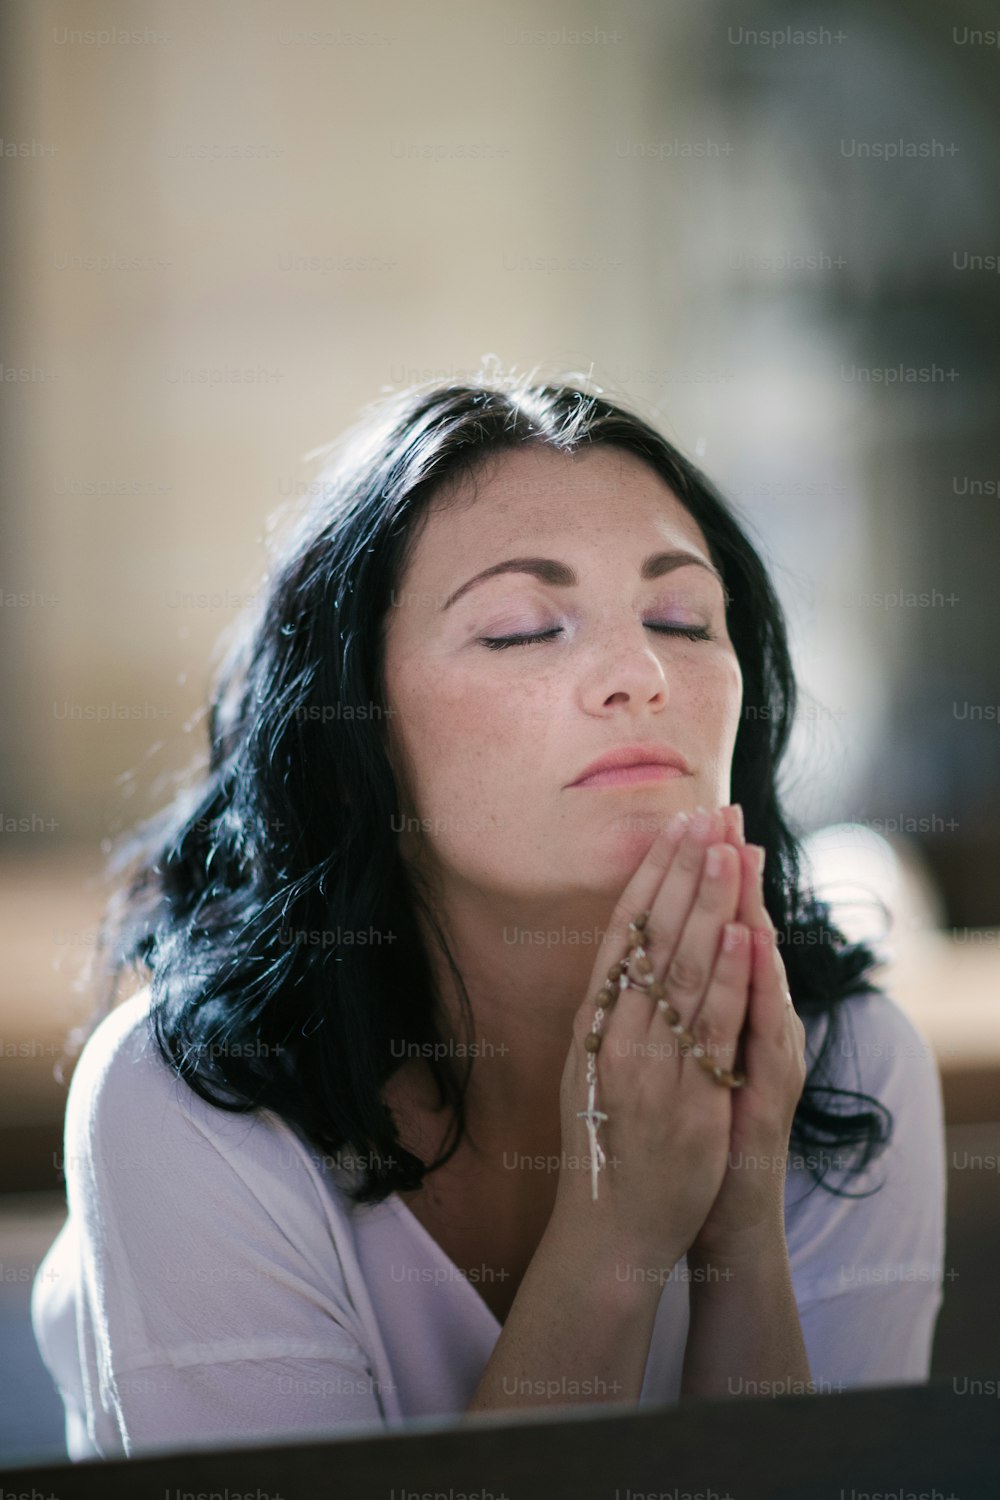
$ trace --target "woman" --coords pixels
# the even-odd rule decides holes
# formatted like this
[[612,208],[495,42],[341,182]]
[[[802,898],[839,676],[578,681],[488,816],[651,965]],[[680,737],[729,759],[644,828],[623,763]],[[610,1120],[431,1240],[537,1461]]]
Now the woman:
[[[373,408],[346,438],[287,540],[223,668],[210,713],[210,765],[122,855],[138,863],[107,921],[108,992],[73,1074],[66,1114],[67,1223],[39,1271],[32,1308],[37,1339],[65,1400],[70,1456],[391,1425],[409,1417],[591,1402],[674,1402],[679,1396],[815,1391],[926,1379],[942,1285],[945,1146],[938,1075],[927,1045],[899,1007],[868,978],[873,953],[846,940],[804,882],[775,784],[794,715],[795,689],[782,614],[758,554],[708,480],[639,417],[577,386],[509,379],[408,390]],[[149,986],[115,1007],[121,973],[142,964]],[[633,770],[594,770],[609,754]]]

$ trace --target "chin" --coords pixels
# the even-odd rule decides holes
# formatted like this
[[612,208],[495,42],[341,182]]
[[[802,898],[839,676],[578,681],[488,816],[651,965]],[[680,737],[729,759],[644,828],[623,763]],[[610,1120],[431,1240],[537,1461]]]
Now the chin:
[[661,806],[632,807],[609,816],[605,826],[610,833],[622,838],[646,842],[648,847],[654,841],[669,823],[678,808],[673,807],[665,808]]
[[[594,858],[600,862],[600,870],[606,871],[610,880],[618,879],[620,887],[639,866],[672,814],[661,810],[648,809],[645,813],[633,809],[628,813],[614,816],[602,825],[595,843]],[[601,881],[602,889],[609,881]]]

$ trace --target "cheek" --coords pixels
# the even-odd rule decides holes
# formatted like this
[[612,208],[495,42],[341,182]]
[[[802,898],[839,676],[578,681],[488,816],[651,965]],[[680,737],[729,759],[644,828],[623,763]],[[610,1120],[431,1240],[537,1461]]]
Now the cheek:
[[738,660],[733,651],[727,651],[720,654],[711,665],[719,699],[729,710],[737,709],[742,699],[742,675]]
[[668,673],[673,703],[691,717],[704,740],[733,741],[739,725],[742,696],[742,678],[738,662],[733,653],[713,651],[687,661],[683,672],[673,677]]
[[740,723],[742,703],[742,676],[738,661],[734,653],[723,653],[706,663],[696,686],[702,721],[706,731],[718,742],[723,755],[731,756]]
[[742,674],[738,659],[734,652],[727,655],[719,691],[726,706],[727,721],[732,727],[734,736],[739,723],[742,709],[743,695],[743,685]]
[[537,744],[546,710],[551,719],[551,703],[537,683],[530,690],[520,683],[516,692],[500,680],[452,663],[423,660],[417,665],[399,661],[391,675],[387,672],[387,692],[393,708],[394,738],[422,808],[440,810],[460,799],[479,796],[486,804],[497,791],[509,796],[510,785],[532,761],[532,744]]

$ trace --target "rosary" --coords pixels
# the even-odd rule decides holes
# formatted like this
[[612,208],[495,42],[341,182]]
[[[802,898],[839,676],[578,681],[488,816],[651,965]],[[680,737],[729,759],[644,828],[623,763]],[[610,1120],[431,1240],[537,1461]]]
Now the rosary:
[[[607,1009],[611,1008],[621,991],[631,987],[650,995],[665,1014],[671,1030],[681,1038],[686,1048],[685,1055],[693,1055],[716,1082],[735,1090],[746,1082],[745,1075],[729,1072],[711,1061],[703,1046],[684,1025],[679,1014],[666,998],[663,987],[653,979],[652,966],[643,944],[649,913],[643,912],[630,922],[628,932],[629,941],[625,957],[614,964],[596,997],[596,1007],[592,1026],[586,1037],[588,1098],[586,1109],[576,1113],[586,1123],[590,1148],[592,1201],[598,1198],[598,1171],[606,1166],[607,1158],[597,1138],[597,1129],[610,1117],[595,1106],[597,1081],[596,1056],[601,1044],[600,1029]],[[630,972],[630,965],[633,961],[637,972],[634,977]]]

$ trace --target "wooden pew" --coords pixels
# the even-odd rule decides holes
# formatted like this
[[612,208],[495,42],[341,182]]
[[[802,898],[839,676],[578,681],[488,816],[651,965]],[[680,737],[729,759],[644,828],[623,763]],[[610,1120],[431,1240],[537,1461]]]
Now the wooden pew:
[[418,1419],[381,1435],[345,1431],[335,1439],[226,1448],[190,1448],[126,1459],[47,1463],[0,1470],[0,1491],[5,1497],[122,1500],[447,1500],[670,1500],[995,1500],[1000,1494],[1000,1404],[997,1378],[976,1382],[970,1377],[941,1377],[927,1384],[854,1390],[839,1394],[807,1394],[683,1400],[677,1406],[636,1409],[611,1404],[448,1419]]

